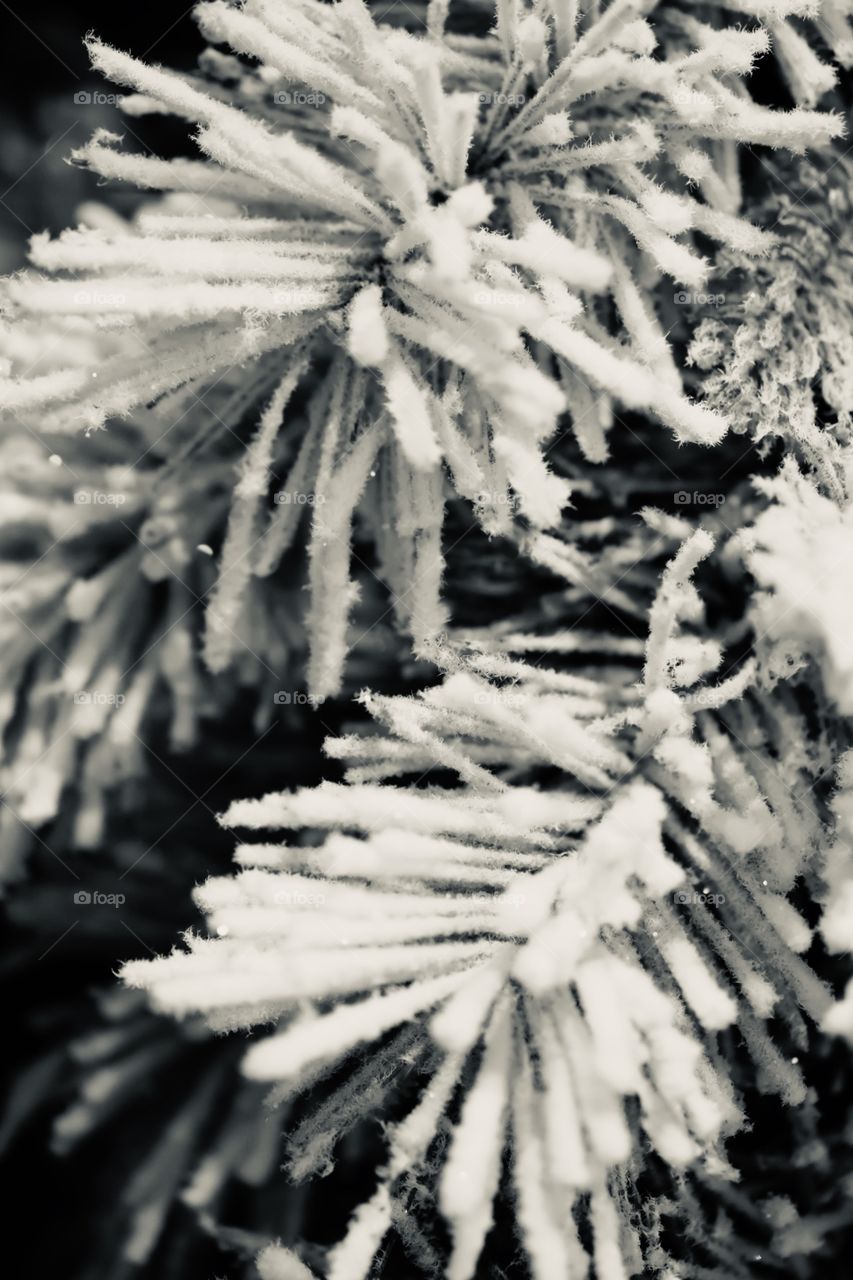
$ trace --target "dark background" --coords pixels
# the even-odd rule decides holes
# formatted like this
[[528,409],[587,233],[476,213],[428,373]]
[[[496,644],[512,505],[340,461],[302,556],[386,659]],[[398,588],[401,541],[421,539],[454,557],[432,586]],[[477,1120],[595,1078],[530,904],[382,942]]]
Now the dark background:
[[[189,69],[202,46],[189,6],[179,2],[109,3],[105,0],[24,4],[21,0],[0,0],[0,49],[3,53],[0,80],[0,273],[20,267],[27,240],[31,233],[46,229],[57,232],[70,223],[77,203],[97,195],[96,181],[66,162],[67,155],[101,125],[127,135],[128,124],[113,107],[75,103],[75,93],[114,90],[91,71],[82,39],[90,30],[107,42],[147,60]],[[165,154],[174,153],[183,143],[170,121],[130,121],[142,144]]]

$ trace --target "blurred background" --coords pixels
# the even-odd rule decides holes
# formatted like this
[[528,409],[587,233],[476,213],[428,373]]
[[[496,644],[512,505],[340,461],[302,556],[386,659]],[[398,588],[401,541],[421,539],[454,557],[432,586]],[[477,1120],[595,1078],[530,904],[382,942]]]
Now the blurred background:
[[[113,88],[91,72],[83,42],[86,32],[93,32],[107,42],[152,61],[190,69],[202,45],[188,6],[176,0],[153,0],[144,4],[111,4],[103,0],[84,2],[2,0],[0,7],[0,45],[5,55],[0,87],[0,271],[7,272],[22,266],[28,236],[44,228],[56,233],[70,223],[76,205],[98,193],[95,180],[68,162],[69,153],[100,126],[127,135],[129,126],[109,100]],[[164,119],[131,123],[141,146],[158,150],[160,154],[174,154],[185,144],[180,132]],[[132,195],[113,197],[121,203]]]
[[[0,1155],[16,1277],[35,1280],[58,1274],[78,1280],[118,1280],[125,1275],[202,1277],[243,1274],[243,1258],[230,1271],[221,1251],[191,1226],[188,1212],[154,1239],[141,1268],[122,1259],[135,1214],[158,1181],[162,1187],[182,1166],[174,1145],[186,1100],[206,1081],[210,1054],[132,1004],[109,1004],[119,961],[170,949],[179,931],[196,922],[189,892],[209,869],[228,867],[233,841],[218,830],[210,805],[281,783],[282,743],[246,753],[255,736],[249,724],[233,723],[198,759],[176,758],[160,743],[153,783],[112,827],[106,847],[81,856],[59,822],[32,839],[25,880],[11,887],[0,916],[5,941],[0,973],[6,1047],[0,1074],[5,1102],[0,1119]],[[145,59],[189,70],[202,46],[187,3],[153,0],[139,5],[70,0],[0,1],[0,46],[5,54],[0,86],[0,274],[22,268],[30,235],[47,229],[54,235],[73,222],[80,202],[96,199],[128,214],[140,200],[134,191],[99,187],[96,178],[69,162],[69,154],[100,127],[125,135],[130,148],[174,156],[187,148],[184,132],[164,118],[127,122],[113,105],[113,87],[91,72],[83,42],[87,32]],[[132,850],[147,851],[123,911],[72,905],[73,889],[113,893]],[[302,725],[298,733],[319,752],[320,726]],[[214,786],[217,800],[193,802]],[[171,1133],[172,1156],[158,1141]]]

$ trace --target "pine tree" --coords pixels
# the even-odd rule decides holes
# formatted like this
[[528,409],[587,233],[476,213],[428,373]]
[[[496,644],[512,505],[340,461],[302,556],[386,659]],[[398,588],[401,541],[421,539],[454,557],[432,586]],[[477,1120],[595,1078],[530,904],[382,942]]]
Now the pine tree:
[[[73,157],[102,177],[151,192],[130,221],[94,208],[81,228],[33,239],[30,269],[6,282],[0,398],[6,409],[3,545],[7,868],[21,876],[33,832],[64,820],[77,850],[105,842],[123,782],[151,791],[150,742],[197,754],[248,693],[255,734],[265,736],[283,704],[332,718],[321,783],[255,794],[228,806],[221,824],[240,833],[234,874],[212,874],[193,893],[207,923],[166,956],[129,962],[79,1051],[79,1098],[57,1122],[55,1142],[69,1145],[123,1106],[131,1079],[196,1054],[200,1078],[132,1183],[124,1261],[147,1264],[178,1196],[224,1241],[218,1197],[232,1177],[298,1207],[274,1165],[281,1125],[290,1179],[315,1181],[356,1153],[365,1191],[331,1249],[273,1222],[242,1241],[264,1280],[359,1280],[390,1273],[462,1280],[504,1272],[539,1280],[821,1275],[851,1215],[832,1173],[850,1170],[849,1130],[830,1137],[833,1037],[852,1039],[853,854],[848,840],[853,656],[846,575],[853,549],[848,186],[840,69],[853,63],[849,4],[441,0],[390,6],[354,0],[205,0],[194,11],[208,44],[196,74],[170,73],[88,38],[93,66],[122,88],[128,117],[164,112],[188,124],[199,157],[161,161],[100,132]],[[749,1146],[769,1107],[809,1185],[800,1187]],[[240,1081],[212,1140],[202,1136],[226,1080]],[[768,67],[778,107],[753,97],[756,67]],[[33,1107],[54,1077],[36,1068],[21,1097]],[[383,1153],[358,1139],[380,1124]]]

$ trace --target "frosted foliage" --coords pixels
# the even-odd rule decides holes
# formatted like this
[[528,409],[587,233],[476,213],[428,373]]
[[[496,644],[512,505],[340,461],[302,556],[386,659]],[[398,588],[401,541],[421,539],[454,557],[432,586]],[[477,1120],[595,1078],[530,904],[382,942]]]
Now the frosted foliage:
[[[151,755],[212,754],[213,732],[243,722],[276,756],[276,782],[210,794],[236,844],[233,870],[204,859],[193,896],[203,922],[166,953],[127,962],[95,1025],[72,1041],[73,1085],[53,1123],[57,1152],[91,1137],[155,1070],[194,1081],[121,1194],[133,1210],[121,1241],[121,1269],[154,1260],[177,1200],[216,1241],[250,1258],[263,1280],[373,1280],[400,1255],[407,1275],[464,1280],[509,1269],[534,1280],[724,1280],[828,1274],[826,1241],[849,1221],[850,1128],[831,1133],[819,1089],[853,1030],[853,594],[853,318],[844,108],[853,51],[852,5],[838,1],[570,0],[205,0],[193,9],[206,46],[194,71],[176,73],[87,36],[92,66],[117,88],[126,120],[166,114],[192,144],[192,155],[164,160],[101,128],[71,158],[107,184],[140,192],[129,218],[91,202],[73,229],[33,236],[28,267],[0,285],[0,588],[2,878],[21,876],[28,847],[56,827],[69,847],[112,854],[117,795],[132,782],[153,789]],[[282,1132],[285,1174],[321,1189],[357,1147],[361,1198],[329,1248],[306,1238],[299,1193],[277,1192]],[[255,1193],[251,1233],[218,1220],[232,1180]],[[744,1160],[744,1134],[782,1114],[781,1141]],[[325,759],[305,768],[308,717],[321,705]],[[56,1062],[27,1076],[20,1093],[30,1111]],[[366,1171],[360,1134],[383,1151]]]

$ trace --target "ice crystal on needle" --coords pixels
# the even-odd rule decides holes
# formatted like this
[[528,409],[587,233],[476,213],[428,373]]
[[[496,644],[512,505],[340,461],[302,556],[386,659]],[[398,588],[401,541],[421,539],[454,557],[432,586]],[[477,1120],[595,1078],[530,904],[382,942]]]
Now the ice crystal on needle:
[[[264,1206],[241,1241],[265,1280],[369,1280],[398,1247],[414,1274],[468,1280],[492,1266],[499,1234],[515,1231],[514,1264],[534,1279],[751,1280],[757,1258],[777,1275],[813,1275],[843,1214],[826,1152],[850,1150],[815,1103],[814,1060],[853,1026],[844,961],[852,942],[850,593],[829,582],[851,542],[849,213],[838,66],[853,62],[849,3],[461,0],[386,6],[357,0],[206,0],[194,9],[207,45],[195,72],[175,73],[88,38],[93,66],[124,90],[128,118],[163,112],[186,126],[195,155],[162,161],[100,130],[74,157],[104,180],[145,191],[129,221],[90,205],[79,228],[33,238],[29,268],[4,283],[0,376],[4,511],[0,523],[4,861],[14,863],[22,831],[71,818],[70,844],[108,844],[117,782],[141,775],[156,727],[172,748],[203,752],[207,716],[223,721],[246,685],[256,732],[267,732],[281,675],[330,704],[329,780],[311,787],[274,736],[285,790],[232,803],[222,822],[243,832],[236,875],[209,875],[194,893],[210,927],[167,956],[125,964],[124,980],[185,1021],[186,1040],[121,996],[72,1047],[76,1096],[55,1121],[59,1147],[93,1135],[151,1070],[198,1061],[198,1089],[178,1090],[174,1125],[155,1135],[126,1190],[120,1257],[147,1266],[178,1197],[220,1241],[226,1184],[261,1186]],[[272,1187],[282,1120],[286,1166],[293,1180],[340,1173],[345,1145],[380,1121],[385,1148],[378,1175],[328,1251]],[[744,1158],[743,1135],[762,1111],[787,1117],[782,1152],[819,1190],[765,1180],[764,1152]],[[372,576],[384,603],[361,629],[359,595]],[[386,615],[399,635],[370,667]],[[367,688],[345,709],[364,651]],[[37,1098],[45,1063],[23,1091]]]
[[[205,405],[191,405],[164,442],[162,424],[143,409],[90,440],[13,428],[0,443],[3,500],[0,521],[0,581],[3,589],[0,628],[4,690],[0,728],[3,738],[3,880],[14,874],[30,839],[61,812],[73,817],[73,844],[93,848],[102,840],[110,796],[148,772],[147,744],[154,724],[165,727],[170,750],[186,753],[198,744],[203,720],[232,706],[237,686],[251,687],[259,727],[274,713],[273,692],[304,649],[303,632],[292,622],[294,590],[256,577],[240,595],[240,614],[226,616],[218,611],[210,543],[218,544],[227,518],[241,442],[232,432],[199,438],[199,427],[208,413],[226,412],[246,397],[240,374],[223,377]],[[204,670],[199,653],[199,612],[205,605],[232,647],[234,687],[218,690]],[[51,342],[31,329],[15,332],[16,358],[50,364]],[[106,334],[94,347],[83,338],[74,352],[90,378],[89,364],[99,355],[106,360],[114,345]]]
[[761,223],[773,228],[777,243],[762,262],[750,261],[739,253],[720,253],[708,289],[718,305],[697,324],[690,342],[687,360],[701,371],[701,388],[707,405],[727,418],[733,431],[753,436],[761,453],[770,453],[778,438],[820,476],[821,484],[840,501],[845,490],[836,473],[844,470],[843,451],[849,440],[853,353],[853,293],[849,284],[851,173],[844,155],[832,155],[822,164],[801,160],[789,166],[775,159],[761,174],[776,179],[760,208]]
[[[414,1061],[430,1078],[418,1103],[388,1134],[388,1157],[377,1187],[327,1261],[333,1280],[361,1280],[397,1217],[412,1172],[431,1170],[452,1238],[445,1274],[455,1280],[471,1277],[493,1220],[505,1148],[513,1153],[512,1196],[532,1275],[561,1275],[594,1262],[598,1274],[617,1277],[665,1259],[657,1229],[634,1222],[636,1146],[657,1152],[671,1169],[704,1168],[706,1177],[734,1177],[717,1142],[744,1122],[737,1096],[720,1064],[714,1035],[737,1021],[763,1089],[793,1105],[806,1095],[801,1074],[777,1049],[766,1022],[774,1012],[797,1025],[796,1003],[821,1017],[830,995],[797,954],[808,945],[809,928],[784,897],[804,858],[795,829],[789,846],[779,820],[809,825],[777,792],[764,800],[745,770],[736,783],[739,739],[760,703],[736,713],[753,675],[750,664],[726,682],[707,683],[721,657],[714,645],[691,648],[685,622],[698,620],[699,601],[690,579],[712,542],[699,531],[672,558],[653,607],[642,682],[583,679],[519,661],[495,663],[457,648],[443,660],[457,668],[439,687],[418,697],[369,700],[392,736],[335,739],[330,752],[348,762],[350,781],[233,805],[223,820],[231,827],[326,833],[290,844],[240,844],[238,876],[211,880],[197,891],[214,937],[188,939],[188,952],[126,966],[125,979],[150,991],[159,1007],[181,1014],[202,1012],[215,1029],[275,1025],[245,1056],[246,1075],[275,1084],[278,1099],[316,1083],[361,1048],[386,1039],[380,1053],[399,1069]],[[291,1163],[304,1174],[357,1121],[362,1103],[357,1070],[305,1128]],[[388,777],[418,778],[432,765],[455,772],[462,788],[381,784]],[[564,781],[554,790],[523,784],[554,765]],[[433,1149],[448,1114],[454,1116],[439,1173]],[[273,1249],[262,1260],[262,1275],[292,1265]],[[756,954],[775,957],[772,981],[753,960]],[[367,1057],[367,1078],[377,1079],[376,1058]]]
[[[438,542],[445,482],[440,463],[490,532],[511,529],[507,485],[522,517],[537,528],[556,524],[572,490],[548,469],[541,452],[566,410],[584,452],[602,460],[614,406],[647,411],[682,439],[712,444],[727,430],[725,420],[688,398],[655,308],[654,287],[664,277],[698,289],[711,268],[701,246],[714,241],[759,255],[772,241],[743,217],[734,155],[740,142],[801,150],[841,132],[840,119],[829,111],[773,111],[755,104],[742,86],[771,41],[763,26],[720,25],[714,5],[703,18],[645,0],[619,0],[585,10],[510,2],[477,6],[479,35],[456,35],[445,4],[432,5],[419,35],[374,19],[362,0],[228,3],[218,0],[195,9],[211,47],[199,76],[178,76],[90,40],[94,66],[133,91],[122,104],[130,115],[165,110],[191,124],[202,159],[165,161],[127,153],[101,132],[77,156],[99,175],[174,195],[144,210],[128,230],[79,229],[32,242],[33,273],[6,285],[12,316],[66,316],[69,328],[118,328],[117,350],[99,366],[96,390],[85,368],[57,368],[8,389],[8,406],[43,431],[70,432],[100,427],[142,405],[165,404],[170,421],[237,363],[255,362],[272,399],[255,398],[259,417],[222,555],[221,615],[234,619],[247,577],[270,572],[294,534],[293,508],[268,513],[265,472],[289,403],[312,359],[328,361],[287,486],[314,497],[311,585],[312,688],[320,696],[339,689],[347,608],[321,619],[325,599],[352,600],[348,551],[351,515],[382,454],[395,475],[391,521],[404,540]],[[440,566],[423,582],[429,599],[406,620],[419,641],[441,629]],[[214,671],[228,666],[234,648],[214,618],[205,653]]]
[[812,655],[817,660],[814,673],[825,683],[826,691],[844,715],[853,713],[853,622],[848,613],[850,605],[846,591],[838,590],[838,575],[849,562],[853,551],[853,510],[850,497],[851,475],[837,478],[846,495],[841,506],[828,497],[789,458],[778,475],[760,485],[773,500],[741,538],[748,564],[761,589],[753,603],[756,630],[772,653],[767,660],[768,669],[803,665]]

